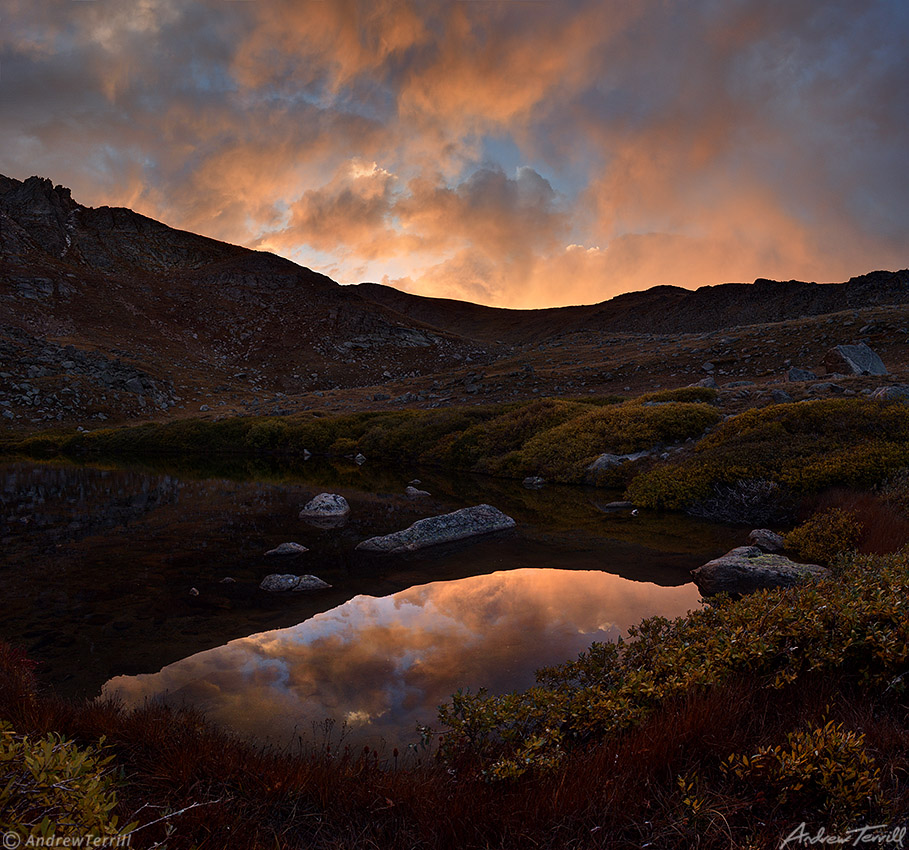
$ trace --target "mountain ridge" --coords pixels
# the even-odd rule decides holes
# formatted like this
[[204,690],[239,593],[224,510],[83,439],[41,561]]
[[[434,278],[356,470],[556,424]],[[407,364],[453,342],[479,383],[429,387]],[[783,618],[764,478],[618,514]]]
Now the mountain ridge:
[[[288,413],[301,410],[380,409],[389,404],[439,406],[454,402],[498,401],[538,394],[607,393],[681,383],[699,377],[698,359],[719,361],[721,374],[765,376],[787,359],[818,364],[827,344],[845,339],[860,313],[893,315],[909,304],[909,270],[873,272],[836,285],[759,279],[752,284],[723,284],[691,290],[666,285],[624,294],[597,304],[530,310],[512,310],[406,293],[375,283],[343,286],[288,259],[179,230],[123,207],[85,207],[73,199],[70,190],[40,176],[21,181],[0,175],[0,418],[12,426],[57,422],[125,420],[196,414]],[[714,340],[736,328],[745,352],[767,323],[790,323],[791,351],[782,345],[733,366],[737,352]],[[855,316],[841,317],[842,337],[834,338],[823,330],[819,317],[848,312]],[[904,337],[887,339],[899,357]],[[909,320],[899,317],[892,330],[905,328]]]

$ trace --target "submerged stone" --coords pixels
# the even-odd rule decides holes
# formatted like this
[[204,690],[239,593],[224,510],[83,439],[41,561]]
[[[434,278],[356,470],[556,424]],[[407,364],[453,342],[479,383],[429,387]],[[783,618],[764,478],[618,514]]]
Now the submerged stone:
[[329,584],[315,576],[309,575],[298,576],[290,574],[270,574],[263,579],[259,585],[260,589],[270,592],[303,591],[330,588]]
[[270,550],[266,551],[265,556],[297,556],[309,551],[306,547],[295,542],[285,542]]

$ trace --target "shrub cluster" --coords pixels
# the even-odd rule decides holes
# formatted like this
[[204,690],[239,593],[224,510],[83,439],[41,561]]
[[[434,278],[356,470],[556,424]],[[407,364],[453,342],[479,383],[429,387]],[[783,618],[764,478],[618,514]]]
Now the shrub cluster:
[[731,754],[723,765],[725,774],[744,784],[749,792],[760,794],[769,806],[796,806],[828,817],[853,819],[865,814],[880,796],[880,771],[866,749],[864,735],[845,728],[842,723],[829,721],[822,726],[788,733],[785,744],[762,747],[754,754]]
[[54,732],[36,740],[15,734],[10,724],[0,719],[0,831],[13,831],[20,836],[32,836],[46,839],[86,836],[97,837],[127,835],[137,824],[119,827],[117,816],[111,813],[117,803],[115,778],[111,768],[112,756],[105,756],[95,747],[81,747]]
[[716,485],[733,485],[740,480],[768,480],[797,493],[816,492],[835,484],[864,489],[884,480],[894,470],[909,464],[909,409],[906,405],[857,399],[840,399],[784,404],[751,409],[725,421],[699,443],[690,457],[680,462],[661,465],[632,480],[626,497],[645,508],[684,509],[710,498]]
[[833,508],[815,514],[785,536],[785,545],[804,561],[826,565],[832,564],[837,557],[855,549],[863,530],[863,526],[858,520],[855,514],[838,508]]
[[122,455],[225,453],[300,456],[303,451],[345,457],[359,452],[388,463],[410,462],[513,477],[537,474],[558,482],[582,482],[588,465],[602,453],[624,454],[699,436],[720,419],[717,409],[704,401],[710,393],[699,389],[696,393],[669,390],[658,399],[640,399],[624,402],[613,398],[579,401],[545,399],[502,405],[388,412],[367,412],[330,417],[311,414],[280,418],[236,418],[219,421],[191,420],[100,430],[85,434],[62,436],[37,435],[21,440],[18,450],[43,455],[58,450],[66,452],[85,451]]

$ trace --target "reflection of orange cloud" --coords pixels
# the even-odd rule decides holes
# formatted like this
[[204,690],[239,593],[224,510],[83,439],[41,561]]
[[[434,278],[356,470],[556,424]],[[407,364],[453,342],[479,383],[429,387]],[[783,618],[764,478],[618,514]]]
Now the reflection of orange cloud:
[[180,661],[155,674],[111,679],[103,693],[116,694],[133,705],[168,692],[170,701],[184,700],[205,710],[212,719],[254,736],[270,735],[276,742],[291,742],[295,729],[304,734],[310,722],[330,716],[351,721],[370,719],[369,734],[395,740],[408,739],[417,722],[433,722],[436,708],[458,688],[487,686],[498,692],[530,685],[535,668],[570,659],[595,640],[613,640],[641,618],[657,613],[672,617],[682,615],[697,604],[699,595],[693,585],[669,588],[626,580],[608,573],[525,569],[415,587],[381,600],[362,596],[292,628],[255,635]]

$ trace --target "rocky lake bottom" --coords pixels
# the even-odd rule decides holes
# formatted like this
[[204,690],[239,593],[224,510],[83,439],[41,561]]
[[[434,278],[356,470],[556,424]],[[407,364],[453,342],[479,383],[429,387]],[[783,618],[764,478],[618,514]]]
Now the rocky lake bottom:
[[[417,740],[417,724],[434,724],[437,706],[462,687],[503,692],[532,685],[536,668],[570,659],[594,641],[614,640],[647,615],[679,616],[701,603],[688,571],[743,542],[748,530],[670,514],[610,510],[608,492],[578,487],[525,488],[513,481],[311,461],[294,465],[240,460],[202,466],[169,460],[152,465],[8,462],[0,466],[0,577],[5,607],[0,638],[20,646],[38,663],[39,678],[65,697],[115,696],[130,704],[160,698],[197,707],[213,720],[252,738],[285,747],[309,742],[328,718],[359,744],[405,746]],[[494,505],[516,520],[514,531],[401,557],[382,557],[354,551],[358,541],[400,530],[419,519],[482,503]],[[326,529],[299,519],[300,508],[320,491],[343,494],[352,508],[345,525]],[[331,587],[305,592],[268,593],[258,586],[271,573],[312,574]],[[309,549],[297,557],[267,557],[265,552],[289,541]],[[417,476],[428,496],[408,499],[404,490]]]

